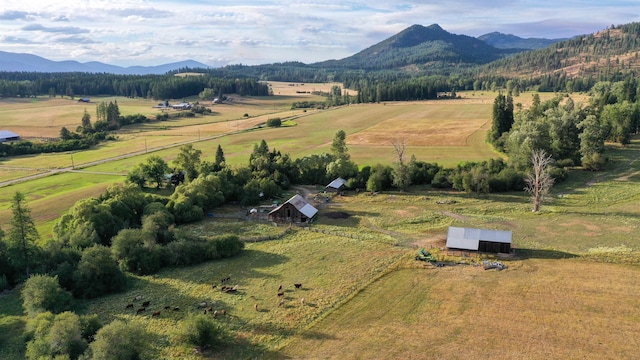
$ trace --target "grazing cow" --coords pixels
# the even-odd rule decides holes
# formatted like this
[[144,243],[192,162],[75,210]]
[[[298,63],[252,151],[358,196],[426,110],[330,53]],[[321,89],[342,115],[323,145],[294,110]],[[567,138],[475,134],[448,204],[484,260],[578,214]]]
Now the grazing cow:
[[207,313],[207,309],[204,310],[204,315],[208,314]]
[[302,286],[302,284],[301,283],[298,283],[294,284],[294,285],[296,289],[300,289]]
[[142,297],[141,295],[137,295],[134,299],[134,303],[135,301],[139,301],[143,298]]
[[305,303],[305,298],[302,298],[301,300],[301,304],[304,306],[306,302]]
[[130,308],[132,309],[134,306],[134,304],[130,303],[131,304],[127,304],[125,308],[127,309],[131,309]]
[[217,318],[218,312],[216,309],[213,313],[213,317],[216,318]]
[[279,293],[282,289],[282,285],[279,285],[278,290]]
[[221,313],[224,317],[226,315],[226,311],[227,310],[223,309],[222,308]]
[[284,296],[284,292],[278,292],[277,295],[279,297],[283,297]]
[[225,285],[221,286],[220,290],[223,291],[225,291],[227,288],[227,286],[223,286]]
[[160,316],[161,312],[160,311],[156,311],[152,313],[152,317],[155,317]]
[[212,289],[215,290],[217,287],[217,285],[212,285]]
[[211,307],[207,308],[208,313],[209,312],[212,312],[214,310],[212,309],[214,308]]
[[259,311],[259,309],[258,304],[255,304],[254,307],[255,311]]
[[282,307],[285,303],[285,300],[284,299],[282,300],[278,303],[278,307]]
[[173,311],[180,311],[180,308],[177,306],[173,308]]
[[150,301],[146,301],[141,304],[143,305],[141,306],[146,307],[150,305]]
[[136,314],[139,314],[147,310],[146,309],[145,307],[140,307],[142,308],[138,308],[136,312]]
[[203,308],[207,307],[207,302],[203,302],[198,305],[199,308]]
[[164,306],[165,311],[166,310],[169,310],[171,307],[168,305]]

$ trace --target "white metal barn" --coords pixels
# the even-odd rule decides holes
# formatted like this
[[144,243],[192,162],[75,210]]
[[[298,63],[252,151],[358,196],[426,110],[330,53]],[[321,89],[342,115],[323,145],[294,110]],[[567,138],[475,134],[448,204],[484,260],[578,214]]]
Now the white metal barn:
[[481,252],[500,253],[511,253],[512,231],[491,230],[472,228],[453,227],[449,227],[446,246],[451,249],[468,250]]

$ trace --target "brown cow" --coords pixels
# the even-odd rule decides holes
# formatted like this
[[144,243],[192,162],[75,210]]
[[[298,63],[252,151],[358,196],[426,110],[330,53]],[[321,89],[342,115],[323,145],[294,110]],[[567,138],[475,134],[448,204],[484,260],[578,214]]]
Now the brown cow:
[[161,312],[159,311],[154,312],[152,313],[152,317],[155,317],[160,316]]

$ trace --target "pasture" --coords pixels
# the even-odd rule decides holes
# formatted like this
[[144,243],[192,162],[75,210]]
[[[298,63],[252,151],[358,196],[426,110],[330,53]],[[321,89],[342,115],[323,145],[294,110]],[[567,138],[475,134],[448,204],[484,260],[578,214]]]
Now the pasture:
[[[141,317],[153,335],[159,358],[178,359],[223,358],[508,358],[633,358],[639,345],[635,335],[640,329],[637,280],[640,275],[637,234],[640,225],[640,139],[635,138],[628,147],[610,147],[611,171],[600,173],[574,172],[567,183],[558,184],[540,214],[532,214],[525,193],[474,195],[415,187],[405,192],[348,194],[317,205],[321,212],[310,229],[287,229],[270,223],[215,217],[187,227],[188,231],[205,237],[231,233],[248,240],[271,236],[278,239],[248,243],[241,256],[185,268],[170,268],[150,276],[130,276],[131,286],[126,292],[76,304],[79,313],[97,313],[103,321]],[[497,156],[483,142],[495,94],[464,93],[461,100],[355,105],[323,111],[293,112],[287,106],[296,95],[286,94],[269,98],[243,99],[244,105],[214,106],[215,115],[194,120],[183,119],[124,128],[117,140],[88,151],[17,158],[0,161],[0,181],[61,168],[55,175],[0,188],[0,224],[5,230],[10,214],[10,200],[16,190],[25,193],[44,242],[48,240],[54,220],[77,200],[102,193],[109,184],[123,181],[123,174],[151,153],[173,160],[181,143],[189,139],[210,160],[220,143],[230,164],[246,163],[254,144],[264,139],[273,147],[296,157],[327,151],[337,128],[345,130],[351,158],[360,165],[389,164],[395,156],[390,141],[401,138],[407,140],[407,154],[415,154],[418,159],[450,165],[465,160],[482,160]],[[502,259],[509,269],[498,272],[471,265],[431,268],[413,259],[417,249],[426,247],[441,261],[459,261],[458,254],[442,250],[448,225],[513,230],[516,256]],[[215,310],[225,309],[227,316],[218,319],[237,336],[220,354],[198,353],[177,341],[177,327],[188,314],[204,311],[197,304],[214,301]],[[23,359],[22,336],[24,321],[17,290],[0,299],[0,358]],[[273,117],[295,117],[296,126],[244,131]],[[139,315],[125,307],[138,294],[152,303],[148,311]],[[229,295],[211,287],[227,276],[240,291]],[[236,206],[213,210],[226,216],[247,211]],[[75,166],[105,160],[76,172],[68,172],[72,155]],[[461,259],[474,263],[490,256],[471,255]],[[281,298],[276,295],[279,284],[286,290]],[[523,94],[516,100],[525,103],[531,94]],[[166,311],[163,306],[180,307],[179,311]],[[161,311],[160,316],[151,317],[151,311]],[[307,187],[311,194],[319,188]]]

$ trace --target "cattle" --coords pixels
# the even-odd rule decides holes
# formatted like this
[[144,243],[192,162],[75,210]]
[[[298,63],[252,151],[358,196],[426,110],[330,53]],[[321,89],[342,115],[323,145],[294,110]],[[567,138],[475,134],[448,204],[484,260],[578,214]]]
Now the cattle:
[[144,307],[148,307],[150,305],[150,301],[146,301],[142,303],[143,308]]
[[213,313],[213,317],[216,318],[217,318],[218,312],[216,309]]
[[302,284],[300,283],[295,283],[294,286],[296,289],[300,289],[302,286]]
[[255,304],[254,307],[255,311],[259,311],[259,309],[258,304]]
[[197,307],[202,308],[206,308],[207,306],[207,302],[203,302],[197,305],[199,306]]
[[173,311],[180,311],[180,308],[177,306],[173,308]]
[[208,313],[209,312],[212,312],[214,310],[212,309],[214,308],[211,307],[207,308]]
[[217,287],[218,286],[214,284],[213,286],[212,284],[212,288],[214,291]]
[[282,300],[278,303],[278,307],[282,307],[285,303],[285,300],[284,299]]
[[284,296],[284,292],[278,292],[277,295],[279,297],[283,297]]
[[127,304],[125,308],[126,309],[130,309],[131,307],[131,310],[134,306],[134,304],[132,303],[128,304]]
[[155,317],[160,316],[161,312],[160,311],[156,311],[152,313],[152,317]]
[[137,295],[134,299],[134,303],[135,301],[139,301],[143,298],[142,297],[141,295]]
[[224,309],[221,310],[221,315],[225,316],[226,314],[226,310]]
[[165,311],[166,310],[169,310],[171,307],[168,305],[164,306]]
[[303,305],[304,306],[306,302],[304,297],[303,299],[302,297],[301,301],[301,305]]
[[278,290],[279,293],[282,289],[282,285],[279,285]]
[[136,312],[136,314],[139,314],[147,310],[146,309],[145,307],[140,307],[142,308],[138,308]]

